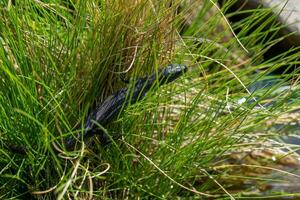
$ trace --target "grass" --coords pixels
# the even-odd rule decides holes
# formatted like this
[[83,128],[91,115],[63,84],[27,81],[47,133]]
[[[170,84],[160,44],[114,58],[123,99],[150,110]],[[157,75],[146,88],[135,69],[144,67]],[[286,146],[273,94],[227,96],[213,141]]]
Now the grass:
[[[280,136],[289,134],[290,130],[275,128],[284,115],[291,116],[290,112],[299,108],[299,88],[298,84],[299,47],[268,60],[264,59],[264,53],[281,39],[275,37],[281,25],[276,23],[276,17],[270,17],[271,9],[265,8],[236,12],[231,15],[247,12],[250,16],[229,27],[223,16],[211,1],[136,1],[84,0],[70,1],[64,0],[34,1],[2,1],[0,15],[0,66],[0,199],[34,198],[41,199],[129,199],[208,198],[214,199],[296,197],[300,195],[299,190],[286,190],[282,187],[276,188],[273,183],[293,183],[294,179],[299,181],[299,164],[291,162],[299,156],[294,151],[300,148],[280,141]],[[105,128],[109,134],[122,133],[123,137],[116,141],[104,149],[96,138],[73,151],[66,151],[63,145],[63,138],[82,131],[86,115],[107,96],[125,85],[119,78],[122,73],[133,82],[136,78],[145,76],[169,63],[183,63],[189,65],[189,71],[177,81],[149,92],[145,99],[126,108],[114,123]],[[12,152],[6,147],[10,144],[25,146],[29,151],[26,155],[20,155]],[[248,91],[266,79],[277,80],[276,84],[254,91]],[[292,72],[280,75],[272,73],[279,68],[296,69]],[[221,10],[224,14],[234,1],[229,1]],[[55,153],[52,148],[53,143],[61,150],[60,154]],[[279,87],[289,85],[289,90],[278,91]],[[232,37],[231,27],[235,32],[237,37]],[[290,133],[298,138],[298,131]],[[273,190],[264,189],[273,184]]]

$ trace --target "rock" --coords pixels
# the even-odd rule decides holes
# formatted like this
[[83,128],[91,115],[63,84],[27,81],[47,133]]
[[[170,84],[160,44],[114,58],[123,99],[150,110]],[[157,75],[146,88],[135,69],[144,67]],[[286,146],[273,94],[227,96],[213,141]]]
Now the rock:
[[[265,18],[267,19],[275,16],[275,19],[282,28],[277,32],[276,31],[270,32],[271,36],[273,33],[273,40],[282,39],[275,44],[269,47],[262,55],[262,59],[265,61],[272,59],[274,61],[274,57],[285,54],[285,56],[291,55],[296,53],[299,49],[294,47],[300,47],[300,7],[299,0],[236,0],[226,11],[226,15],[230,16],[230,14],[235,12],[240,11],[252,10],[254,12],[240,12],[233,15],[229,17],[229,21],[234,24],[255,13],[255,9],[263,7],[267,8],[271,7],[272,12]],[[283,65],[272,72],[275,74],[288,74],[294,72],[295,68],[288,65]],[[217,0],[222,7],[227,0]],[[265,30],[269,30],[271,25],[274,25],[269,23],[265,25]],[[296,64],[296,68],[300,66]],[[263,41],[261,39],[258,43]],[[237,33],[240,30],[236,30]]]
[[284,0],[253,0],[251,1],[255,1],[259,4],[260,3],[265,6],[274,8],[274,13],[279,14],[279,20],[282,24],[286,24],[287,26],[285,30],[288,33],[295,32],[295,34],[289,38],[288,37],[290,43],[294,44],[295,46],[299,46],[300,44],[300,7],[299,0],[288,0],[290,1]]
[[[283,24],[288,26],[281,31],[281,35],[283,35],[288,34],[294,32],[296,33],[291,36],[286,38],[285,43],[290,47],[295,46],[299,46],[300,44],[300,7],[299,0],[237,0],[237,1],[232,8],[234,9],[232,10],[237,10],[241,9],[243,10],[254,9],[262,6],[266,7],[270,7],[274,9],[274,14],[279,15],[278,20],[278,21]],[[227,1],[222,0],[218,0],[221,4],[222,6],[222,4]]]

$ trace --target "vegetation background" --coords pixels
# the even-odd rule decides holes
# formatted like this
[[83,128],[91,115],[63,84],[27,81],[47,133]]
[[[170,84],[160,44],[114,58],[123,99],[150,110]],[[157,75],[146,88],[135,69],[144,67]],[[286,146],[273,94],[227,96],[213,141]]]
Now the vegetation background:
[[[161,1],[149,0],[46,0],[9,0],[0,2],[0,199],[19,199],[26,198],[49,199],[167,199],[178,197],[224,199],[247,198],[269,198],[298,197],[300,193],[297,183],[300,179],[298,146],[285,143],[282,139],[285,135],[299,136],[294,124],[298,125],[299,93],[298,79],[299,75],[299,48],[295,48],[266,60],[265,52],[286,36],[278,37],[278,31],[284,26],[277,23],[271,8],[260,8],[244,11],[237,11],[228,15],[247,14],[245,18],[231,25],[224,16],[235,0],[230,0],[220,9],[214,0],[167,0]],[[190,69],[180,80],[149,92],[145,99],[126,108],[114,123],[107,127],[108,134],[121,133],[123,137],[104,149],[96,138],[86,143],[82,142],[78,150],[66,151],[62,139],[83,131],[84,118],[98,104],[108,96],[122,87],[128,87],[120,79],[121,74],[133,82],[139,77],[143,77],[170,63],[184,63]],[[27,155],[20,155],[10,150],[9,145],[28,148]],[[52,148],[53,143],[62,153],[56,154]]]

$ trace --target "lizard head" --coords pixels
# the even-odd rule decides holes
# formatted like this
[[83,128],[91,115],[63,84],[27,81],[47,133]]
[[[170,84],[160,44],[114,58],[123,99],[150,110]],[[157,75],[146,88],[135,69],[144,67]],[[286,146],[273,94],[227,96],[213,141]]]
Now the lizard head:
[[168,83],[173,81],[178,78],[182,75],[187,71],[187,67],[185,65],[179,64],[169,64],[166,68],[162,69],[161,73],[159,73],[159,79],[160,85]]

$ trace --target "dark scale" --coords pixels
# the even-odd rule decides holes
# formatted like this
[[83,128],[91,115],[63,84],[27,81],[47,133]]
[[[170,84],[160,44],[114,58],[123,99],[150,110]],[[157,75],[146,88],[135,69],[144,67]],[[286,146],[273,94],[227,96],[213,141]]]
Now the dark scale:
[[[97,123],[104,127],[113,122],[115,118],[119,115],[121,111],[129,105],[137,102],[144,98],[147,92],[156,84],[159,86],[166,84],[175,80],[185,73],[187,71],[187,67],[185,65],[175,64],[169,64],[166,68],[162,69],[146,78],[141,78],[136,81],[134,85],[119,90],[107,98],[97,106],[95,110],[90,113],[86,119],[84,127],[84,131],[83,135],[79,134],[75,137],[72,136],[65,139],[65,145],[66,149],[70,150],[74,149],[75,144],[83,138],[85,140],[95,135],[99,135],[100,140],[102,146],[108,145],[111,141],[109,137],[97,126]],[[16,153],[26,153],[26,149],[23,147],[19,147],[19,148],[14,145],[8,145],[11,146],[10,150]]]

